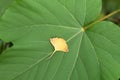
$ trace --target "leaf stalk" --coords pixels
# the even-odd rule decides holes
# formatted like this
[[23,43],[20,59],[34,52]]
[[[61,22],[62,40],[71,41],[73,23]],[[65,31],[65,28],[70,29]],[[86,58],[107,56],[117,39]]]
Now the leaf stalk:
[[97,20],[85,27],[84,26],[84,30],[86,30],[92,26],[93,25],[106,19],[120,12],[120,9],[117,10],[101,18]]

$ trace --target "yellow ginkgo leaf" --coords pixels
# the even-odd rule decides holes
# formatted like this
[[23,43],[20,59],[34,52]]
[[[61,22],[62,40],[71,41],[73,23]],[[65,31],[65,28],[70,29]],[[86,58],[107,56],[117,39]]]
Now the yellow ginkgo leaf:
[[59,51],[68,52],[69,50],[68,51],[68,46],[66,42],[63,38],[50,38],[50,41],[51,43],[54,47],[55,51]]

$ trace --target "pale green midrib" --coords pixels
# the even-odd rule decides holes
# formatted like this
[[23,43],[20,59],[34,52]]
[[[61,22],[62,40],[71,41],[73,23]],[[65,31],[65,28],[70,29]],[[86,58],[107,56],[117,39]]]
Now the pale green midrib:
[[[80,57],[79,58],[82,63],[84,67],[84,68],[86,68],[84,63]],[[87,75],[87,79],[89,79],[88,73],[89,72],[85,69],[85,71]]]
[[[84,33],[82,33],[81,39],[80,39],[78,51],[77,50],[78,56],[77,54],[76,59],[72,69],[70,74],[68,78],[68,80],[70,80],[70,76],[71,76],[76,64],[77,60],[79,56],[80,46],[81,48],[81,41],[82,43]],[[79,32],[79,34],[80,34],[80,33]]]
[[92,43],[92,42],[87,34],[85,35],[89,38],[88,39],[90,42],[91,47],[93,47],[96,57],[98,64],[99,62],[99,61],[95,48]]
[[15,76],[16,77],[11,78],[11,80],[14,80],[15,79],[24,73],[28,71],[40,62],[47,58],[51,53],[49,53],[49,54],[42,58],[38,60],[37,61],[37,62],[31,65],[25,70],[21,72],[18,72],[20,73]]
[[[91,47],[93,47],[93,48],[96,58],[98,64],[97,64],[99,68],[99,72],[100,70],[100,61],[98,57],[97,53],[94,46],[93,46],[92,42],[87,34],[85,35],[87,36],[90,43]],[[99,73],[100,75],[100,72]],[[100,76],[99,75],[99,77],[100,77]]]
[[83,32],[81,30],[79,31],[72,36],[68,39],[67,38],[67,42],[68,42],[81,33]]
[[82,28],[77,30],[80,30],[77,32],[72,36],[66,40],[68,42],[81,33],[85,31],[82,30],[84,29]]
[[[82,60],[81,59],[81,63],[82,61],[84,68],[85,66]],[[88,72],[86,70],[85,68],[85,70],[87,74],[88,77]],[[69,78],[68,80],[70,80]],[[82,36],[82,38],[83,38],[83,37]],[[79,47],[79,49],[80,49],[80,48]],[[79,59],[79,56],[78,57]]]
[[[18,26],[16,26],[20,28],[10,28],[6,30],[10,30],[17,29],[26,28],[31,28],[33,26],[50,26],[57,27],[62,28],[60,27],[73,30],[78,29],[80,28],[78,28],[72,27],[59,25],[51,24],[35,24],[31,25],[27,25],[23,26],[24,25]],[[3,31],[4,32],[2,29],[1,33]]]

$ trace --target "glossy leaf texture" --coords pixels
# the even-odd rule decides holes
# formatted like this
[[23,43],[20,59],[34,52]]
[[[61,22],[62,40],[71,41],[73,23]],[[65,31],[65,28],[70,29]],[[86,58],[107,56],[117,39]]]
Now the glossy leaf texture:
[[[110,22],[101,22],[97,24],[85,31],[84,32],[83,27],[94,21],[99,14],[101,7],[101,0],[16,0],[6,11],[2,17],[0,21],[0,37],[7,42],[9,41],[13,42],[14,46],[10,48],[3,52],[0,56],[0,79],[3,80],[109,80],[118,80],[120,74],[119,71],[119,51],[120,53],[119,45],[120,41],[119,40],[120,35],[119,34],[120,30],[117,26]],[[54,50],[52,45],[50,44],[49,39],[55,37],[60,37],[66,40],[69,48],[69,52],[67,53],[60,52],[56,52],[52,58],[48,60],[47,58]]]

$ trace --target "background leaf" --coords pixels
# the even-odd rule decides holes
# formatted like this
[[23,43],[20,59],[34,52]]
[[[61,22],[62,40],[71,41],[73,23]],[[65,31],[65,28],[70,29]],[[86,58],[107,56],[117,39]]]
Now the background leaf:
[[[111,0],[102,0],[103,2],[103,7],[102,14],[105,15],[106,15],[120,8],[120,4],[119,6],[120,3],[120,0],[113,0],[115,1]],[[114,15],[111,17],[107,19],[107,20],[111,21],[116,24],[119,25],[120,25],[120,14],[115,14],[117,15]]]

